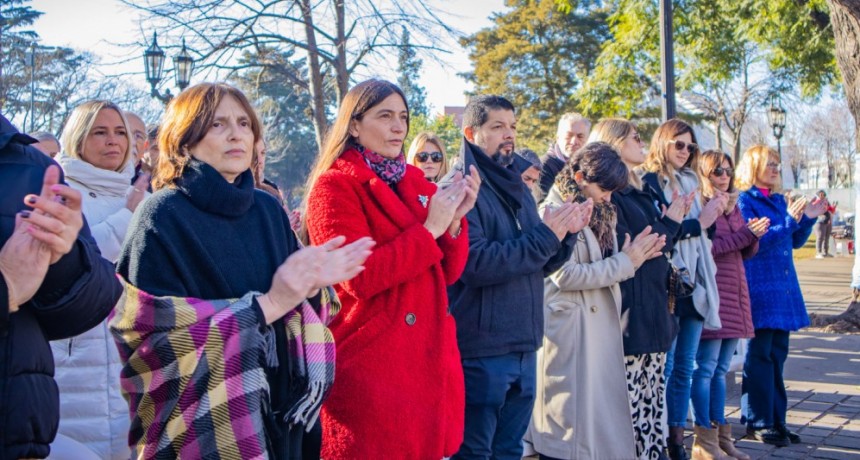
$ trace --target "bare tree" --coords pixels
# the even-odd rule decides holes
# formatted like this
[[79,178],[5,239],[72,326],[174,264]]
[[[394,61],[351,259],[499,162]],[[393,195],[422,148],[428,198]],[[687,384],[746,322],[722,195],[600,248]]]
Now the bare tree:
[[723,140],[723,128],[727,129],[731,136],[728,140],[735,163],[739,161],[741,152],[744,128],[756,108],[761,106],[767,97],[769,89],[767,74],[762,72],[755,72],[757,64],[761,63],[761,54],[753,44],[744,47],[742,62],[736,78],[732,80],[712,82],[702,87],[700,91],[693,91],[688,98],[698,109],[704,113],[704,117],[712,121],[716,140],[716,148],[724,151]]
[[[307,90],[311,96],[310,107],[318,145],[320,145],[328,124],[327,92],[333,92],[335,102],[339,103],[347,92],[353,74],[362,67],[371,67],[385,64],[383,50],[400,47],[399,33],[402,25],[407,25],[416,39],[415,49],[443,51],[447,38],[457,34],[440,17],[441,13],[420,0],[383,1],[375,0],[316,0],[247,0],[228,2],[216,0],[147,0],[143,1],[121,0],[127,5],[139,10],[167,36],[184,36],[190,48],[198,54],[197,59],[203,69],[234,72],[248,67],[237,58],[244,52],[258,53],[264,47],[280,51],[292,48],[305,51],[308,59],[305,73],[289,72],[285,74],[289,80]],[[254,65],[267,65],[259,62]]]

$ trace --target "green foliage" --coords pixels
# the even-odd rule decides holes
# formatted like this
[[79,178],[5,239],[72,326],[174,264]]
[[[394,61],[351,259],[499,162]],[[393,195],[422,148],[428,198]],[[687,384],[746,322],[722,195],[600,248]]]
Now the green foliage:
[[[676,0],[674,4],[673,23],[676,87],[677,92],[703,90],[707,93],[734,80],[747,78],[750,52],[763,57],[771,76],[770,91],[784,92],[798,87],[804,97],[816,97],[824,86],[836,84],[838,75],[834,55],[834,45],[824,0],[755,0],[739,2],[734,0]],[[609,21],[612,38],[604,43],[594,72],[587,76],[577,96],[582,99],[581,109],[589,116],[620,116],[635,118],[644,106],[651,105],[660,92],[659,4],[652,0],[614,0]],[[567,0],[555,0],[561,7]]]
[[426,102],[426,92],[424,88],[417,83],[421,74],[422,60],[417,57],[416,50],[410,43],[409,32],[407,28],[403,26],[402,31],[400,47],[398,55],[398,85],[404,93],[412,116],[419,115],[428,116],[429,112]]
[[552,0],[509,0],[505,3],[512,10],[492,16],[493,25],[461,40],[461,44],[469,49],[474,71],[464,76],[475,84],[476,92],[497,94],[508,98],[516,106],[518,125],[518,145],[541,151],[554,139],[557,121],[562,114],[579,108],[579,99],[574,95],[583,77],[594,71],[601,44],[609,38],[606,20],[608,11],[596,4],[585,8],[573,6],[569,15],[560,10]]
[[301,196],[302,188],[318,151],[311,117],[309,113],[310,97],[303,82],[293,80],[288,76],[307,71],[305,58],[296,58],[294,50],[282,52],[262,47],[258,54],[245,53],[241,62],[251,69],[233,78],[233,82],[249,96],[263,122],[267,150],[266,177],[279,185],[289,202],[294,197]]
[[451,115],[432,118],[423,115],[411,116],[409,133],[404,143],[404,150],[408,151],[413,139],[421,132],[430,132],[435,134],[443,143],[447,154],[449,158],[453,156],[458,152],[462,141],[463,135]]

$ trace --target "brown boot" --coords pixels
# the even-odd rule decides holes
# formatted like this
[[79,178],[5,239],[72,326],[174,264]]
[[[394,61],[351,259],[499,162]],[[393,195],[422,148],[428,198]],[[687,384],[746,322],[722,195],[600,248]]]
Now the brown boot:
[[692,460],[731,460],[732,458],[725,455],[718,445],[718,434],[716,428],[707,428],[696,425],[694,429],[695,438],[692,450]]
[[731,432],[731,424],[718,424],[718,432],[719,446],[722,451],[738,460],[749,460],[752,458],[735,447]]

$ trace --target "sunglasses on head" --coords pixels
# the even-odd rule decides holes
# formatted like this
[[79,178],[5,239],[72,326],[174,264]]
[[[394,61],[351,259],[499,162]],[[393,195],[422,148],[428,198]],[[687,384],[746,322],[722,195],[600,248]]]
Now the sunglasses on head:
[[695,154],[698,150],[698,145],[693,143],[688,144],[682,141],[678,140],[671,140],[667,142],[674,144],[676,150],[681,151],[686,148],[689,154]]
[[728,176],[732,176],[734,171],[733,168],[729,167],[724,168],[722,167],[718,167],[714,169],[712,174],[717,177],[721,177],[725,174]]
[[424,163],[431,159],[433,163],[441,163],[443,159],[443,154],[440,152],[418,152],[416,157],[420,163]]

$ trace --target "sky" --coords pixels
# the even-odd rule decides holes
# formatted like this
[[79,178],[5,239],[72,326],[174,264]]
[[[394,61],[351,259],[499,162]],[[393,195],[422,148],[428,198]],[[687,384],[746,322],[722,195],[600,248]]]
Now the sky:
[[[103,74],[124,73],[135,73],[132,80],[143,88],[148,88],[144,75],[142,55],[144,48],[124,48],[113,44],[120,43],[151,41],[152,31],[140,18],[140,13],[123,5],[117,0],[91,0],[71,2],[67,0],[32,0],[31,7],[45,14],[38,19],[33,28],[40,36],[42,44],[52,46],[66,46],[81,50],[87,50],[100,56],[103,63],[127,62],[121,65],[111,66],[104,65],[99,69]],[[446,65],[439,65],[425,58],[422,78],[419,83],[426,88],[428,103],[440,113],[445,105],[465,105],[464,92],[472,87],[456,73],[468,71],[471,67],[466,50],[453,43],[449,46],[450,54],[439,53],[438,57]],[[437,0],[429,0],[432,4],[446,11],[457,12],[448,21],[454,28],[470,33],[490,25],[489,15],[494,11],[503,11],[505,0],[473,0],[468,2]],[[397,79],[392,68],[390,72],[380,71],[378,76]],[[165,63],[165,70],[173,65],[169,59]],[[168,51],[168,58],[173,55]]]

